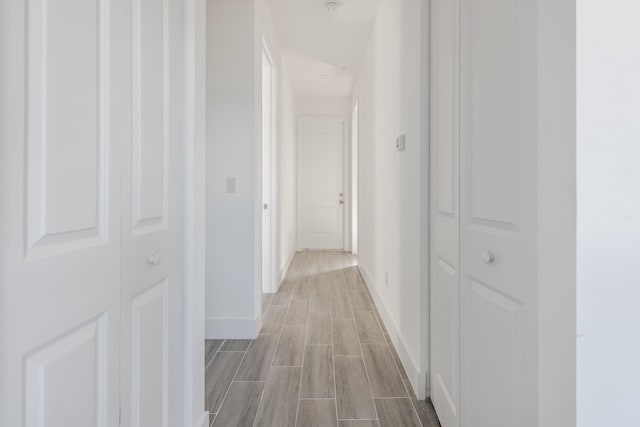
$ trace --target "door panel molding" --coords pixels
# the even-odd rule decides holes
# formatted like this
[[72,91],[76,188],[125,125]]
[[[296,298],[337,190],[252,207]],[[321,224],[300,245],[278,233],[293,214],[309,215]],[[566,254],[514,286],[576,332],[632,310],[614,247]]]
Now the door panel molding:
[[133,235],[150,233],[167,227],[168,221],[169,193],[169,169],[170,111],[169,96],[170,92],[168,0],[134,0],[132,34],[133,45],[132,78],[133,95],[132,116],[132,193]]
[[110,372],[107,361],[109,343],[106,332],[108,325],[108,317],[106,313],[69,332],[25,356],[24,364],[25,380],[25,427],[38,427],[44,425],[61,425],[62,421],[68,419],[65,414],[70,408],[74,408],[74,424],[69,427],[78,427],[92,425],[99,427],[108,427],[107,409],[108,383],[118,373]]
[[[336,116],[305,116],[298,119],[298,219],[298,250],[311,249],[344,250],[348,210],[348,196],[345,184],[345,177],[350,175],[350,165],[345,154],[348,137],[348,117]],[[327,138],[331,138],[336,137],[334,147],[327,147]],[[319,160],[323,164],[316,164]],[[340,199],[343,203],[339,204]]]
[[[26,84],[27,104],[27,138],[25,163],[26,175],[26,238],[25,257],[29,260],[57,255],[106,243],[107,206],[108,200],[106,189],[108,182],[110,61],[108,45],[109,35],[109,0],[74,2],[74,25],[69,25],[65,9],[70,1],[57,0],[28,2],[27,21],[27,80]],[[83,53],[80,55],[67,55],[70,50]]]
[[[131,321],[132,361],[131,376],[132,398],[132,427],[156,425],[164,427],[168,427],[169,371],[169,341],[168,294],[169,280],[168,277],[132,299],[131,304]],[[163,411],[155,411],[158,406]],[[159,329],[156,325],[163,325]]]

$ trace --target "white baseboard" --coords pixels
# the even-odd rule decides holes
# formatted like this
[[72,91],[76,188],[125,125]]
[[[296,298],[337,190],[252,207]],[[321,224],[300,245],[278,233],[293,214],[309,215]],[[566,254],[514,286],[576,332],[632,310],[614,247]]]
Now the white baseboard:
[[392,318],[384,301],[378,293],[373,280],[364,266],[358,264],[358,268],[370,292],[376,306],[385,325],[391,339],[396,349],[407,374],[409,380],[418,399],[424,400],[427,396],[427,372],[420,370],[419,366],[409,352],[407,346],[403,337]]
[[198,421],[196,423],[194,427],[209,427],[210,419],[209,412],[205,411]]
[[296,249],[292,250],[284,266],[280,269],[279,273],[278,282],[278,288],[283,281],[296,253]]
[[261,317],[257,316],[256,318],[205,318],[205,339],[255,339],[261,328]]

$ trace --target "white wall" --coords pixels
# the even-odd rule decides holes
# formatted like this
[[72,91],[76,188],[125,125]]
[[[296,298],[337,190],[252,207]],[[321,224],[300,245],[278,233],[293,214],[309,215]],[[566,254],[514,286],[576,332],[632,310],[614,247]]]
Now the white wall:
[[[206,252],[207,271],[206,278],[206,337],[211,338],[254,338],[261,326],[260,311],[261,290],[260,277],[260,235],[261,219],[260,178],[261,54],[263,33],[268,39],[276,64],[280,63],[278,43],[266,0],[207,0],[207,207]],[[294,106],[290,96],[284,96],[285,102],[279,107],[285,128],[278,130],[278,134],[290,138],[290,124]],[[237,194],[227,194],[224,188],[227,176],[237,177]],[[286,198],[286,203],[296,203]],[[292,155],[285,150],[288,159]]]
[[577,2],[578,51],[577,89],[578,133],[577,159],[578,199],[578,333],[582,335],[578,340],[578,427],[604,426],[640,426],[640,412],[636,409],[640,398],[640,333],[640,282],[637,275],[640,262],[640,96],[640,28],[636,19],[640,14],[640,4],[635,0],[611,0],[605,4],[591,0]]
[[296,111],[299,116],[320,116],[324,115],[339,116],[351,116],[352,110],[351,99],[347,97],[312,97],[304,96],[296,98]]
[[287,71],[281,61],[279,69],[279,121],[278,144],[278,205],[279,239],[278,264],[280,281],[282,279],[296,249],[297,231],[297,195],[296,176],[297,172],[296,163],[296,102]]
[[[255,93],[257,89],[254,77],[254,1],[242,0],[208,0],[207,7],[207,203],[206,248],[207,269],[206,278],[206,335],[211,338],[252,337],[258,327],[259,315],[255,311],[255,285],[256,277],[254,245],[255,239],[255,213],[258,190],[256,182],[258,171],[254,165],[259,147],[255,137],[255,130],[258,126],[255,115]],[[234,194],[225,194],[225,179],[228,175],[237,177],[238,192]]]
[[[427,270],[425,266],[428,259],[425,230],[428,224],[424,199],[429,194],[425,171],[428,166],[428,152],[426,120],[429,114],[424,99],[424,85],[428,85],[428,71],[424,57],[427,39],[423,32],[428,4],[419,0],[382,0],[370,43],[365,54],[354,92],[354,99],[359,98],[360,125],[359,152],[359,263],[415,390],[423,398],[426,392],[426,375],[428,367],[428,327]],[[406,152],[397,152],[395,148],[396,137],[406,133]],[[388,274],[388,285],[384,279]]]

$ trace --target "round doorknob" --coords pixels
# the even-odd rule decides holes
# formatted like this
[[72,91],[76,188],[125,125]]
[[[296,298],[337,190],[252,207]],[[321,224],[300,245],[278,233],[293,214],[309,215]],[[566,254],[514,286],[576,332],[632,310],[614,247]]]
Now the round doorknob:
[[149,257],[147,261],[149,265],[157,265],[160,263],[161,257],[160,255],[154,252]]
[[494,254],[489,251],[484,251],[482,255],[482,261],[486,264],[491,264],[495,261],[495,257]]

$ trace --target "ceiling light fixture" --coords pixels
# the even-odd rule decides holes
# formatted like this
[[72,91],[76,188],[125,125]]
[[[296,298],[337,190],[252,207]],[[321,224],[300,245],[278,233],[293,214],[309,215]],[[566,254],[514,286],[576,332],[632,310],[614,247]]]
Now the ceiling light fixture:
[[340,0],[325,0],[325,6],[327,9],[327,10],[331,12],[336,10],[338,7],[342,6],[343,2]]

